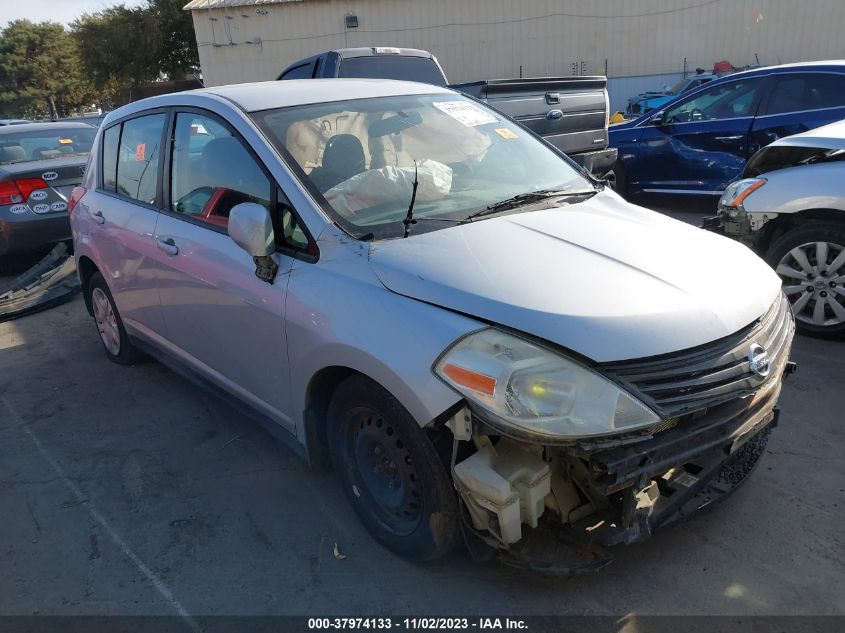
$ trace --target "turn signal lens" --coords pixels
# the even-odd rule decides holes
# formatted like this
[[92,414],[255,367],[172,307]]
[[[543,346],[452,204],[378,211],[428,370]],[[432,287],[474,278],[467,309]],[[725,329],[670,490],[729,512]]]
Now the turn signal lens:
[[493,377],[461,367],[451,363],[447,363],[441,367],[442,373],[456,384],[471,390],[477,392],[490,396],[494,396],[497,381]]

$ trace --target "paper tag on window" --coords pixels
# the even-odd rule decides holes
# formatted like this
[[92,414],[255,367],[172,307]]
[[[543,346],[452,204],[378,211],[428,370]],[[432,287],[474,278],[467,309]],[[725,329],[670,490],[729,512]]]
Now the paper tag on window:
[[141,143],[136,146],[135,157],[135,161],[145,161],[145,144]]
[[432,104],[446,114],[450,116],[465,126],[471,127],[498,122],[498,119],[491,114],[483,110],[474,104],[466,101],[450,101],[446,102],[437,102]]
[[510,140],[518,138],[518,135],[509,129],[505,128],[499,128],[494,131],[505,139]]

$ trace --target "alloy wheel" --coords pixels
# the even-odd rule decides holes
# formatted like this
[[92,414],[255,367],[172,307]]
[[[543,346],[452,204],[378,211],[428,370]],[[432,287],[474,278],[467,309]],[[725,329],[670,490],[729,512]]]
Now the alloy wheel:
[[845,323],[845,246],[833,242],[823,241],[803,243],[793,248],[784,255],[776,267],[776,271],[783,281],[783,289],[791,304],[796,319],[805,323],[820,327],[829,327]]
[[92,301],[92,306],[97,327],[101,340],[106,348],[112,356],[117,356],[120,352],[120,333],[116,317],[110,301],[105,293],[101,288],[97,287],[93,291],[91,295]]

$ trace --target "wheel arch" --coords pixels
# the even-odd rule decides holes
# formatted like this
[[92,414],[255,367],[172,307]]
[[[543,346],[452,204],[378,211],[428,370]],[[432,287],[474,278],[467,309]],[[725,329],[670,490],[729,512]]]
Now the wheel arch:
[[775,218],[767,222],[760,230],[761,234],[757,246],[759,253],[766,254],[776,240],[789,231],[815,223],[835,223],[845,225],[845,211],[831,208],[811,208],[792,213],[781,213]]
[[100,272],[95,263],[88,257],[83,255],[77,258],[77,267],[85,305],[89,315],[93,316],[93,310],[91,303],[89,289],[90,278],[96,273]]

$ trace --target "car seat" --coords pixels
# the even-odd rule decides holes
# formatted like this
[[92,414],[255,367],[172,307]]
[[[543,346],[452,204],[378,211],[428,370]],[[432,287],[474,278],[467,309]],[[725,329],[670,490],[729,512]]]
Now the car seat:
[[26,152],[22,146],[18,144],[10,144],[8,145],[0,146],[0,162],[14,162],[25,161],[27,158]]
[[324,192],[358,174],[365,170],[365,155],[362,143],[357,137],[351,134],[338,134],[329,139],[324,149],[321,166],[311,171],[310,178],[319,191]]

